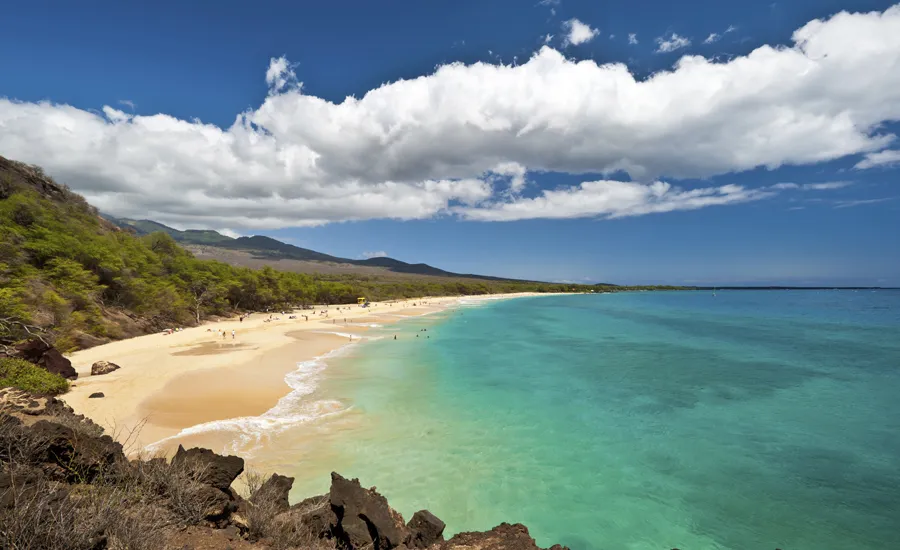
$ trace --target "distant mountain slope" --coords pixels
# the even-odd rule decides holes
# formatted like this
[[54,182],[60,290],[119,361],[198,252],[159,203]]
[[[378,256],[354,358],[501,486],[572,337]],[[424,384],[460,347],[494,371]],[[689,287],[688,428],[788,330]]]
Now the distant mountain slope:
[[136,220],[125,218],[119,218],[106,214],[101,214],[105,219],[124,229],[129,229],[133,230],[135,234],[141,236],[150,234],[154,232],[163,232],[168,234],[173,237],[176,241],[183,243],[213,245],[234,240],[230,237],[221,234],[215,231],[207,230],[189,230],[181,231],[151,220]]
[[267,236],[256,236],[232,238],[211,230],[189,230],[181,231],[151,220],[136,220],[125,218],[118,218],[103,214],[106,219],[122,228],[129,228],[139,235],[144,235],[159,231],[167,233],[180,243],[187,245],[203,245],[233,250],[240,250],[275,259],[286,259],[363,266],[380,267],[396,273],[400,273],[446,277],[459,277],[498,281],[511,280],[498,277],[469,274],[461,274],[450,272],[422,263],[412,264],[387,257],[379,257],[362,260],[337,257],[282,242]]

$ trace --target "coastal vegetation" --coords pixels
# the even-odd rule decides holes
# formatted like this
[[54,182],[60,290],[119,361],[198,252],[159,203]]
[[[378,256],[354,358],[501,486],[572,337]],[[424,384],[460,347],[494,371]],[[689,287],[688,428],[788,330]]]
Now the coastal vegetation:
[[0,357],[0,387],[13,387],[37,394],[49,394],[53,395],[63,393],[69,389],[69,382],[58,374],[52,373],[41,367],[19,358]]
[[40,168],[0,158],[0,344],[8,346],[38,333],[64,352],[171,327],[197,324],[206,317],[229,315],[239,311],[261,311],[314,304],[354,303],[360,295],[372,301],[442,295],[476,295],[488,293],[586,291],[596,287],[520,281],[423,276],[401,280],[362,275],[289,273],[266,267],[255,269],[234,266],[218,261],[197,259],[166,232],[160,231],[138,236],[104,219],[85,199],[49,178]]

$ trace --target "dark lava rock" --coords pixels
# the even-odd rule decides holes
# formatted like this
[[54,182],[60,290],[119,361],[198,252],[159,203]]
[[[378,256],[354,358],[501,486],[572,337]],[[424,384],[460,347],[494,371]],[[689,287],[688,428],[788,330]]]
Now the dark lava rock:
[[275,503],[277,509],[280,513],[290,508],[289,497],[289,493],[292,487],[294,481],[293,477],[282,476],[275,473],[263,483],[250,499],[251,502],[257,504],[262,500]]
[[445,528],[444,522],[426,510],[421,510],[415,513],[407,525],[410,535],[407,546],[411,548],[418,548],[423,549],[443,540],[443,532]]
[[183,446],[179,445],[178,449],[170,464],[174,466],[182,466],[190,468],[201,473],[201,480],[205,483],[230,494],[231,483],[244,471],[244,459],[234,456],[225,456],[219,455],[208,449],[196,448],[185,450]]
[[301,529],[314,538],[331,538],[338,524],[338,519],[330,504],[330,498],[327,494],[308,498],[297,504],[291,506],[289,510],[277,516],[280,521],[294,526],[294,529]]
[[234,510],[234,506],[229,494],[222,491],[212,486],[200,486],[202,487],[195,496],[200,501],[208,504],[207,508],[204,514],[206,520],[214,522],[227,518]]
[[78,376],[70,361],[63,356],[57,349],[50,345],[37,339],[32,339],[17,345],[11,356],[28,361],[37,365],[52,373],[58,374],[69,380],[74,380]]
[[6,469],[0,473],[0,509],[11,508],[19,505],[36,503],[39,497],[43,497],[42,506],[51,507],[59,506],[66,498],[68,494],[68,490],[60,488],[52,490],[46,483],[42,483],[43,477],[40,472],[33,469],[20,467],[13,470]]
[[[459,533],[447,541],[437,544],[431,548],[435,550],[540,550],[524,525],[503,523],[487,532],[469,532]],[[559,545],[555,545],[548,550],[569,550]]]
[[91,375],[104,375],[119,369],[121,367],[113,363],[106,361],[96,361],[92,366],[91,371]]
[[331,507],[338,520],[333,535],[350,548],[357,549],[369,545],[376,550],[388,550],[403,544],[409,535],[401,515],[391,508],[384,497],[372,489],[362,488],[358,479],[348,480],[333,471],[331,489],[329,494]]
[[88,398],[104,398],[105,396],[106,395],[102,392],[96,392],[89,395]]
[[35,447],[35,453],[31,460],[37,463],[53,464],[60,467],[69,481],[89,482],[95,478],[97,474],[119,461],[125,462],[122,446],[107,435],[95,437],[75,432],[72,428],[41,419],[30,427],[31,435],[41,444]]

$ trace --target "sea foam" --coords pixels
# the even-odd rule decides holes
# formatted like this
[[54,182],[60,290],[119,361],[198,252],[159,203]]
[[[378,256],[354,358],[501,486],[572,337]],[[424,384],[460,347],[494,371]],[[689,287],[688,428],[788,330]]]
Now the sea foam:
[[[146,446],[147,451],[153,452],[160,449],[165,443],[185,437],[216,432],[230,432],[234,434],[233,440],[227,447],[228,451],[251,457],[255,451],[259,450],[268,438],[297,425],[343,413],[351,409],[337,400],[325,400],[307,401],[306,398],[316,390],[322,372],[327,368],[327,360],[340,355],[356,343],[348,344],[313,359],[297,363],[297,369],[287,374],[284,381],[291,389],[290,393],[283,397],[270,409],[259,416],[249,416],[206,422],[183,429],[175,435],[163,439]],[[327,332],[346,337],[351,335],[337,332]],[[357,336],[358,341],[364,339]]]

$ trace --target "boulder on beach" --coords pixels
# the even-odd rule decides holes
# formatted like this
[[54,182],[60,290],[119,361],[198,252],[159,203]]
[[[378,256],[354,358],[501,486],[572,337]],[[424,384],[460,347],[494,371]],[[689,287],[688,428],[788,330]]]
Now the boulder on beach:
[[40,339],[35,338],[16,345],[10,356],[28,361],[39,366],[52,373],[60,375],[69,380],[74,380],[78,376],[70,361],[63,356],[56,348]]
[[105,396],[106,395],[102,392],[96,392],[89,395],[88,398],[104,398]]
[[109,373],[119,369],[121,367],[114,363],[106,361],[97,361],[92,365],[91,372],[92,376],[108,374]]

